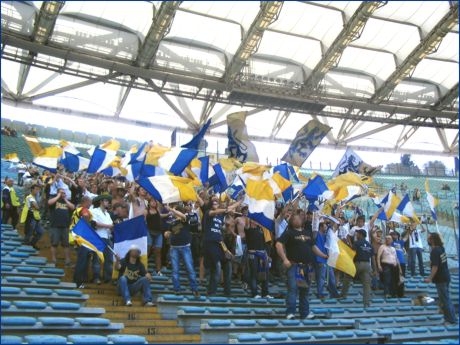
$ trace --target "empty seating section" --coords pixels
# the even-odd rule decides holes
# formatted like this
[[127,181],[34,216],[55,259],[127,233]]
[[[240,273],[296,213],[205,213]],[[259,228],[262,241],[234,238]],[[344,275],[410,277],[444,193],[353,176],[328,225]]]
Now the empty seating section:
[[61,281],[64,276],[64,270],[56,267],[52,264],[48,263],[46,258],[38,256],[38,252],[32,247],[23,245],[22,237],[9,225],[1,225],[1,248],[2,252],[1,277],[1,344],[145,344],[146,340],[144,336],[124,334],[115,334],[124,329],[124,324],[120,322],[112,322],[109,318],[104,318],[105,308],[85,306],[90,296],[77,289],[75,284]]

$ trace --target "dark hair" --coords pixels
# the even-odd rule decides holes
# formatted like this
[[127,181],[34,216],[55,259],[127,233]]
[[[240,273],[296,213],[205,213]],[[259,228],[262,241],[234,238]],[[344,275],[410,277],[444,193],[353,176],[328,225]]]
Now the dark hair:
[[428,238],[429,238],[430,245],[438,246],[439,247],[443,247],[444,244],[440,234],[435,232],[431,232],[433,233],[430,233]]
[[365,216],[363,215],[361,215],[357,217],[356,220],[357,221],[361,220],[364,221],[365,221]]
[[[130,255],[131,250],[128,250],[128,251],[125,256],[124,258],[125,262],[125,263],[129,263],[129,257],[130,259],[129,253]],[[140,254],[136,259],[136,264],[139,264],[140,262]]]

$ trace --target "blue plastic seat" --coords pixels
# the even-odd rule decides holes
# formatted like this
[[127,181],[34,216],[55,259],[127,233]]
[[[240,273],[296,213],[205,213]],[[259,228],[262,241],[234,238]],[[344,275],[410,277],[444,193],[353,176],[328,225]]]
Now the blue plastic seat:
[[411,310],[412,309],[414,311],[421,311],[425,309],[424,306],[412,306]]
[[427,320],[427,316],[412,316],[411,319],[414,322],[426,322]]
[[60,296],[75,297],[80,297],[84,294],[82,292],[78,290],[60,289],[55,289],[54,292]]
[[390,329],[386,328],[387,329],[378,329],[377,328],[376,333],[381,336],[388,337],[392,335],[393,333],[394,332]]
[[234,297],[230,298],[230,301],[233,303],[247,303],[247,299],[246,298],[238,297]]
[[208,323],[209,326],[212,327],[230,327],[231,325],[231,321],[229,320],[209,320]]
[[428,320],[432,320],[433,321],[437,320],[441,320],[443,319],[443,315],[441,314],[435,314],[433,315],[429,315],[427,316]]
[[447,326],[446,327],[447,331],[458,331],[458,325],[449,325]]
[[328,308],[330,313],[337,314],[341,314],[345,313],[345,308]]
[[349,338],[354,336],[354,333],[352,331],[346,330],[344,331],[334,331],[334,335],[338,338]]
[[364,311],[369,312],[373,312],[371,313],[379,312],[380,310],[380,308],[376,307],[369,307],[364,309],[366,310]]
[[332,325],[334,326],[339,325],[339,320],[337,319],[325,319],[321,322],[323,322],[323,325],[327,325],[331,326]]
[[273,311],[269,309],[271,308],[254,308],[253,310],[255,314],[259,315],[262,314],[271,314],[272,312]]
[[0,338],[0,344],[10,345],[11,344],[22,344],[22,338],[18,336],[5,335],[1,335]]
[[382,311],[387,312],[394,312],[396,311],[396,307],[391,306],[387,306],[382,308],[381,307]]
[[337,300],[335,299],[326,299],[321,302],[324,304],[337,304]]
[[67,340],[66,337],[55,335],[29,335],[24,337],[26,341],[30,344],[67,344]]
[[302,319],[302,324],[308,326],[316,326],[320,325],[320,320],[316,319],[304,319],[303,321]]
[[225,297],[210,297],[208,298],[210,302],[228,302],[228,299]]
[[280,323],[284,326],[296,326],[300,325],[301,320],[293,320],[295,319],[291,320],[284,319],[280,320]]
[[288,340],[288,336],[286,333],[282,333],[266,332],[268,333],[263,333],[263,338],[264,338],[268,341],[276,341],[274,342],[284,341]]
[[3,272],[11,272],[13,269],[13,267],[8,265],[1,265],[0,267]]
[[311,334],[317,339],[330,339],[334,337],[332,332],[312,332]]
[[183,312],[187,313],[204,313],[206,312],[206,308],[202,307],[188,306],[184,306],[178,309],[185,311]]
[[386,324],[393,323],[393,319],[391,318],[385,317],[387,318],[383,317],[385,318],[379,318],[375,319],[378,320],[376,321],[382,324]]
[[64,274],[64,270],[59,268],[44,268],[43,271],[44,273],[49,274],[55,274],[60,275]]
[[80,325],[85,326],[93,326],[106,327],[110,325],[110,320],[105,318],[100,318],[84,317],[80,317],[75,319]]
[[278,320],[266,319],[261,319],[257,321],[258,325],[268,327],[273,327],[278,326]]
[[2,262],[8,264],[19,264],[23,261],[21,259],[12,257],[9,257],[2,259]]
[[369,337],[373,335],[373,332],[369,330],[355,330],[354,332],[357,337]]
[[410,317],[395,317],[394,320],[399,324],[405,323],[409,323],[411,321]]
[[28,258],[30,257],[29,253],[19,252],[10,252],[10,256],[12,257],[23,258]]
[[421,326],[417,327],[413,327],[410,329],[412,332],[413,333],[426,333],[428,332],[428,328],[424,327],[420,327]]
[[4,326],[33,326],[35,325],[37,321],[34,317],[20,316],[2,316],[1,321],[1,325]]
[[1,309],[4,310],[2,309],[7,309],[11,306],[11,302],[5,300],[1,300]]
[[251,310],[247,308],[242,308],[237,307],[233,308],[230,308],[231,311],[235,314],[250,314]]
[[176,295],[172,295],[168,294],[166,295],[161,295],[162,298],[166,301],[182,301],[184,297],[182,296]]
[[46,258],[38,257],[29,257],[29,258],[25,260],[26,265],[27,264],[36,265],[43,265],[47,263],[47,259]]
[[364,311],[364,309],[362,308],[347,308],[347,311],[350,313],[363,313]]
[[408,334],[410,333],[410,329],[402,327],[400,328],[394,328],[393,330],[393,334]]
[[0,290],[2,295],[5,294],[15,295],[19,295],[21,291],[21,289],[16,287],[2,286],[1,286]]
[[21,247],[17,247],[17,250],[21,252],[30,253],[36,253],[36,251],[33,247],[27,246],[19,246]]
[[76,344],[105,344],[109,343],[107,337],[98,335],[90,335],[79,334],[75,335],[72,335],[68,336],[68,340],[73,343]]
[[16,276],[8,276],[10,277],[5,277],[5,278],[7,282],[16,283],[30,283],[34,280],[30,277]]
[[17,269],[18,272],[33,273],[38,273],[40,272],[40,268],[31,266],[18,266]]
[[429,327],[430,332],[436,333],[440,332],[444,332],[446,330],[445,327],[439,326],[432,326],[434,327]]
[[48,305],[44,302],[36,301],[15,301],[14,304],[18,309],[30,309],[41,310],[46,308],[47,306]]
[[229,313],[229,308],[223,307],[209,307],[208,310],[210,313],[227,314]]
[[367,325],[374,324],[378,321],[377,320],[373,318],[362,318],[364,319],[359,319],[359,323],[363,325]]
[[291,340],[298,340],[296,341],[303,340],[307,340],[311,338],[312,337],[311,333],[307,332],[288,332],[287,334]]
[[339,322],[340,325],[345,326],[353,326],[355,322],[353,319],[340,319]]
[[236,326],[241,327],[251,327],[256,326],[256,321],[254,320],[248,320],[243,319],[239,320],[233,320],[233,324]]
[[46,296],[52,295],[53,291],[51,289],[43,288],[24,288],[24,292],[25,292],[29,295],[48,295]]
[[285,300],[281,299],[272,299],[271,302],[272,304],[276,304],[283,305],[285,304]]
[[40,317],[39,320],[43,325],[48,326],[73,326],[75,322],[74,319],[65,317]]
[[238,342],[243,343],[252,343],[259,342],[263,339],[262,338],[259,334],[249,334],[244,333],[246,334],[238,334],[237,337]]
[[438,306],[436,305],[428,305],[430,306],[426,306],[425,309],[427,310],[431,310],[435,311],[433,310],[438,310]]
[[113,342],[115,344],[145,344],[145,337],[140,336],[136,335],[117,334],[115,335],[109,335],[108,337],[109,341]]
[[54,285],[58,285],[60,284],[60,280],[57,278],[42,277],[38,277],[34,280],[38,283],[43,284]]
[[78,310],[80,309],[80,305],[78,303],[62,302],[49,302],[50,307],[55,310]]

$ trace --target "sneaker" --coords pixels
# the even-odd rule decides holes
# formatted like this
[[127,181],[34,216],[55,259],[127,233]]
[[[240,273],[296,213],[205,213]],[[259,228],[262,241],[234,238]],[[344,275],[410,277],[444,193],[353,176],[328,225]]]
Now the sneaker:
[[313,319],[315,317],[314,313],[310,312],[309,313],[306,317],[306,319]]
[[295,319],[295,315],[293,314],[288,314],[286,317],[286,319],[290,320]]
[[146,307],[152,307],[156,305],[154,303],[149,301],[150,302],[147,302],[143,305]]
[[94,282],[95,284],[100,285],[101,285],[101,280],[99,279],[95,279]]
[[254,296],[253,298],[257,299],[261,299],[262,297],[259,295]]
[[156,275],[159,276],[163,276],[163,273],[160,271],[158,271]]
[[265,295],[267,296],[263,296],[264,298],[269,299],[273,299],[274,297],[270,295]]
[[200,298],[200,293],[196,290],[197,291],[193,291],[192,293],[195,298]]
[[80,284],[78,287],[78,289],[84,289],[85,287],[85,285],[84,284]]
[[132,305],[132,304],[131,300],[126,301],[126,304],[124,305],[131,307]]

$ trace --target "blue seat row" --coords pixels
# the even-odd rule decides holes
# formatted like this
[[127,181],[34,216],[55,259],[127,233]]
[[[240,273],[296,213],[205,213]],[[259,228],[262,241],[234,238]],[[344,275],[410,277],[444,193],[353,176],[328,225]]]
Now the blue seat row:
[[24,274],[28,275],[47,276],[64,276],[64,270],[59,268],[49,267],[42,267],[44,268],[33,266],[17,266],[5,265],[1,265],[0,268],[2,274]]
[[15,251],[28,253],[35,254],[37,253],[37,250],[30,246],[20,245],[22,246],[14,246],[1,244],[0,249],[3,251]]
[[26,258],[33,257],[34,255],[30,253],[21,252],[13,251],[3,251],[2,249],[1,254],[2,258],[5,257],[15,257]]
[[84,295],[80,290],[62,289],[37,288],[33,287],[27,288],[23,288],[8,286],[1,286],[0,290],[3,298],[8,297],[16,298],[21,296],[25,297],[36,298],[53,298],[59,297],[67,299],[87,300],[89,295]]
[[7,258],[6,256],[2,258],[2,262],[3,264],[12,265],[25,265],[38,266],[42,266],[51,265],[47,263],[47,259],[43,257],[36,257],[20,258],[8,256]]
[[65,314],[71,312],[73,313],[84,314],[101,315],[106,311],[102,308],[90,308],[82,307],[79,303],[67,302],[47,302],[30,300],[12,301],[2,300],[1,301],[1,311],[4,315],[32,313],[37,313],[44,314],[48,313],[52,314],[61,313]]
[[65,317],[37,317],[39,318],[24,316],[4,316],[1,320],[1,325],[3,330],[29,331],[32,329],[40,330],[47,329],[57,329],[62,328],[71,331],[76,328],[82,328],[89,329],[93,328],[102,329],[119,330],[123,328],[123,324],[112,324],[109,319],[93,317],[79,317],[75,318]]
[[97,335],[71,335],[67,336],[51,335],[45,334],[47,335],[27,335],[23,337],[2,335],[0,339],[0,344],[145,344],[146,340],[145,337],[135,335],[121,334],[117,334],[105,336]]

